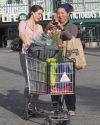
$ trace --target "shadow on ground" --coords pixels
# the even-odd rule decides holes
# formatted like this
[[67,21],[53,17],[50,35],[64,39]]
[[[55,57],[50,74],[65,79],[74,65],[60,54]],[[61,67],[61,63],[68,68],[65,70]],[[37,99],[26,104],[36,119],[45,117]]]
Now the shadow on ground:
[[[20,91],[17,90],[8,90],[7,93],[9,94],[5,95],[1,93],[0,94],[0,106],[11,112],[12,112],[22,118],[23,118],[24,110],[24,105],[25,107],[24,102],[24,95],[18,92]],[[52,106],[51,108],[51,103],[50,102],[46,102],[41,100],[40,99],[37,106],[42,109],[45,110],[51,110]]]
[[8,94],[6,95],[2,95],[4,94],[0,93],[0,106],[16,114],[21,117],[24,110],[24,106],[23,108],[24,105],[24,102],[23,97],[24,99],[23,94],[19,93],[19,91],[17,90],[8,90]]
[[[11,112],[12,112],[22,118],[23,117],[24,109],[24,95],[18,92],[20,91],[17,90],[8,90],[8,94],[6,95],[0,94],[0,106],[10,111]],[[100,105],[100,89],[91,88],[82,86],[78,86],[77,91],[76,89],[77,95],[77,99],[78,97],[80,101],[79,102],[80,105],[88,105],[90,108],[90,110],[100,111],[100,108],[98,108]],[[42,110],[46,110],[48,111],[52,110],[52,104],[49,100],[49,102],[41,100],[40,99],[38,105]]]
[[6,72],[14,74],[23,76],[22,72],[9,68],[8,67],[0,66],[0,70],[6,71]]

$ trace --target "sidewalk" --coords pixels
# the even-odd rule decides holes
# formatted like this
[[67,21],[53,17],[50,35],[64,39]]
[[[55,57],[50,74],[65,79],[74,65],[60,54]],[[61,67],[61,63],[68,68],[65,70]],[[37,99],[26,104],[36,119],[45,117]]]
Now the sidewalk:
[[[24,95],[23,97],[24,84],[25,84],[21,69],[19,62],[19,57],[18,53],[12,52],[11,50],[7,49],[0,49],[0,125],[41,125],[43,121],[43,118],[34,118],[29,121],[22,120],[24,108]],[[76,88],[77,102],[77,106],[76,115],[77,116],[71,117],[71,121],[70,125],[100,125],[100,65],[100,49],[98,48],[96,49],[85,49],[85,53],[87,62],[87,67],[84,69],[76,72]],[[44,103],[44,107],[42,108],[50,108],[48,104],[50,103],[50,96],[48,95],[43,95],[41,96],[40,97],[40,101]]]

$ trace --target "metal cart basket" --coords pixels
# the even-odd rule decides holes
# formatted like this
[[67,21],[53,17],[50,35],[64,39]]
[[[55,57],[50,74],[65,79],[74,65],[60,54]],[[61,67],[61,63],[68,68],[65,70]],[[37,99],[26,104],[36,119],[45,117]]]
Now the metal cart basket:
[[32,58],[27,56],[26,58],[27,66],[28,81],[29,89],[29,93],[44,94],[73,94],[75,90],[75,80],[74,63],[72,61],[62,62],[52,62],[52,63],[39,60],[39,59]]
[[[42,49],[44,50],[32,49],[31,47],[31,50],[27,52],[26,57],[27,75],[28,78],[29,94],[43,94],[58,95],[73,94],[75,91],[75,71],[74,62],[71,60],[63,61],[65,60],[59,61],[58,62],[59,55],[59,51],[56,49]],[[50,119],[61,121],[61,120],[65,121],[68,120],[68,117],[65,118],[65,114],[63,111],[64,118],[60,118],[58,114],[59,114],[59,111],[56,115],[56,117],[50,117],[46,118],[45,123],[45,125],[48,125],[49,120],[51,122],[52,120]]]
[[31,52],[27,53],[26,57],[27,75],[28,77],[29,93],[44,94],[73,94],[75,90],[75,71],[74,62],[72,60],[62,61],[58,62],[58,58],[59,54],[58,50],[56,50],[49,48],[51,49],[45,49],[45,52],[41,50],[35,50],[34,53],[33,57],[31,53],[31,55],[28,54]]

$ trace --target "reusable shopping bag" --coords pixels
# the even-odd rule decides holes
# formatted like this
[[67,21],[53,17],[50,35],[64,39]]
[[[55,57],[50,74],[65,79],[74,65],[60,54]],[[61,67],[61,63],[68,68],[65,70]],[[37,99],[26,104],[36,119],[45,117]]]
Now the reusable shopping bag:
[[56,82],[57,74],[56,75],[57,65],[56,63],[58,61],[54,58],[49,58],[48,57],[47,62],[50,63],[50,86],[55,86]]
[[[61,63],[57,63],[56,68],[56,73],[55,71],[56,78],[52,72],[51,73],[50,75],[52,75],[52,77],[56,79],[52,80],[56,83],[55,84],[51,84],[50,89],[50,93],[53,94],[58,94],[56,95],[61,94],[73,93],[74,86],[72,85],[75,84],[73,74],[73,65],[72,64],[74,63],[68,62],[67,63],[65,62]],[[50,81],[52,82],[51,79]]]
[[86,64],[86,61],[83,49],[82,44],[80,38],[78,38],[72,37],[72,39],[67,41],[64,41],[64,46],[65,44],[64,49],[63,53],[64,51],[64,56],[70,59],[73,59],[75,62],[75,68],[78,70],[85,68]]
[[[65,63],[60,63],[57,67],[57,78],[56,87],[62,89],[68,86],[69,84],[70,86],[70,82],[72,81],[72,71],[73,73],[72,68],[70,63],[67,63],[63,64]],[[64,74],[67,78],[68,76],[67,81],[68,82],[63,82],[63,80],[61,78],[63,77],[64,79]]]
[[31,43],[31,44],[27,50],[27,54],[29,57],[38,58],[36,59],[46,60],[48,58],[56,57],[55,58],[59,55],[58,54],[57,46],[53,44],[54,45],[49,45],[41,44],[37,42],[38,43]]

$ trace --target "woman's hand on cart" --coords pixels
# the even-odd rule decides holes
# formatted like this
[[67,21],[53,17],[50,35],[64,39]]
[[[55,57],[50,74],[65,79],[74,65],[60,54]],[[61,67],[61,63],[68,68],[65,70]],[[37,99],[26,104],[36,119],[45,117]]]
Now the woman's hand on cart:
[[27,51],[31,43],[30,42],[26,42],[24,45],[24,50]]

